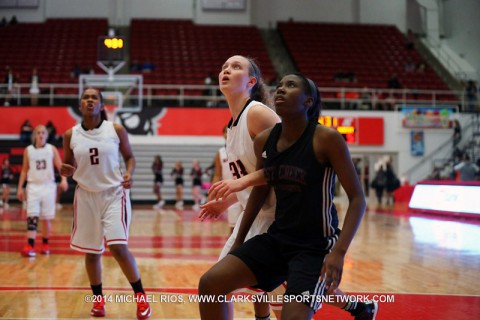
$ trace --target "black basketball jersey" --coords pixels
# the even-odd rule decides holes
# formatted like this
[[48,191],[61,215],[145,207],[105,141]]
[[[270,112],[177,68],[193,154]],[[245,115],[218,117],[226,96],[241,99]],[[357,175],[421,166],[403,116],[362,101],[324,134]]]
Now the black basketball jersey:
[[265,144],[263,156],[264,160],[265,175],[268,183],[273,186],[276,196],[277,205],[276,206],[275,220],[268,232],[290,242],[320,245],[324,248],[331,249],[338,238],[338,219],[336,207],[333,202],[334,196],[335,173],[333,168],[322,165],[315,156],[313,148],[313,137],[317,124],[312,122],[308,124],[300,138],[291,146],[279,153],[276,147],[282,129],[281,124],[275,125]]

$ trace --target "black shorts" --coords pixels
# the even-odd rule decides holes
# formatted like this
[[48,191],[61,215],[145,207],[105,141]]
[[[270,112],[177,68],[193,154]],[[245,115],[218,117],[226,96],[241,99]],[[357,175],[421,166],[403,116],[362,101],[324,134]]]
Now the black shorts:
[[257,280],[255,287],[259,288],[268,292],[273,290],[281,284],[286,281],[287,285],[284,299],[289,297],[291,301],[303,302],[307,305],[315,312],[321,307],[321,303],[324,292],[324,282],[319,282],[320,274],[324,259],[328,251],[320,249],[318,250],[307,249],[298,245],[283,243],[278,240],[267,233],[258,235],[247,241],[241,246],[234,250],[231,254],[241,259],[253,272]]
[[201,179],[199,178],[194,178],[193,181],[193,186],[201,186],[202,182],[201,184]]
[[155,177],[154,182],[157,183],[163,183],[164,179],[163,181],[163,175],[161,174],[155,174]]
[[176,178],[175,181],[175,185],[177,186],[181,185],[182,187],[184,184],[184,179],[182,178]]

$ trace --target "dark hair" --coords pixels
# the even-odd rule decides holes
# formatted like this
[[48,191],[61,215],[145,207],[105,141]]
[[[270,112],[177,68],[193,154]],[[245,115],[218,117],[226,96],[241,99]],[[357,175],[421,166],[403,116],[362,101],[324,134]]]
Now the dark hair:
[[257,81],[255,85],[252,87],[251,91],[250,98],[261,102],[273,109],[272,97],[271,96],[268,87],[263,80],[260,69],[254,59],[250,57],[243,56],[249,63],[249,75],[255,77]]
[[307,114],[308,119],[312,121],[317,122],[320,115],[322,103],[320,93],[318,87],[314,81],[300,73],[293,73],[304,81],[305,89],[306,93],[312,97],[313,101],[312,106],[308,109]]
[[[97,91],[99,96],[100,103],[103,105],[104,105],[104,99],[102,93],[99,89],[92,87],[88,87],[84,89],[80,98],[81,99],[86,90],[92,89]],[[107,115],[105,109],[103,109],[102,111],[101,109],[100,115],[102,120],[108,120]]]

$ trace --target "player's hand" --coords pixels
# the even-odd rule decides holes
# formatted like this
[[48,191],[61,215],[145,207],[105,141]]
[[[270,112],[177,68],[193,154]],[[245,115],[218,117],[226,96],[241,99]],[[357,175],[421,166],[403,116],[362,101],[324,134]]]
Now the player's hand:
[[68,183],[66,179],[62,179],[60,183],[60,186],[63,192],[66,192],[68,189]]
[[60,168],[60,173],[62,176],[69,177],[73,175],[75,171],[75,167],[69,164],[63,163],[62,162],[61,170]]
[[322,268],[321,273],[320,281],[325,280],[325,291],[327,294],[331,294],[337,289],[340,284],[342,276],[343,270],[344,260],[344,256],[342,253],[336,252],[333,249],[332,252],[326,255]]
[[203,221],[207,219],[211,219],[215,220],[218,219],[221,214],[228,208],[228,204],[224,203],[226,202],[213,200],[209,201],[204,204],[200,206],[201,210],[199,214],[199,217],[201,221]]
[[131,173],[126,173],[123,177],[122,186],[126,189],[130,189],[133,183],[132,178],[130,174]]
[[228,195],[241,190],[241,188],[240,183],[236,180],[230,179],[226,179],[217,182],[213,184],[210,188],[208,193],[209,197],[209,199],[213,199],[217,200],[228,197]]
[[25,194],[23,188],[19,188],[17,192],[17,197],[19,201],[23,202],[25,199]]

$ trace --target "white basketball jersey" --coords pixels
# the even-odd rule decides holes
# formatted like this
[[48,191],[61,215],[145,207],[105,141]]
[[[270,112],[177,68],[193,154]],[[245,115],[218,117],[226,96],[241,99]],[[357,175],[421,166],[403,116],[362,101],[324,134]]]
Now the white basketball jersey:
[[[254,151],[254,145],[248,129],[247,115],[251,107],[255,105],[259,105],[274,113],[274,111],[260,102],[253,100],[245,107],[237,119],[227,130],[227,143],[226,148],[230,171],[234,179],[237,179],[250,173],[256,171],[256,157]],[[274,214],[274,205],[275,203],[273,190],[262,207],[262,211],[269,211],[269,214]],[[243,208],[245,208],[250,194],[253,188],[251,187],[237,193],[237,197]],[[260,212],[261,216],[264,213]]]
[[43,147],[39,148],[34,147],[33,145],[29,145],[27,148],[29,163],[29,169],[27,175],[27,181],[31,183],[36,183],[53,182],[55,178],[54,173],[54,153],[52,147],[52,145],[47,143]]
[[120,152],[119,148],[120,140],[115,130],[113,122],[104,120],[99,128],[88,130],[83,129],[80,123],[72,128],[72,134],[70,143],[70,147],[74,154],[77,165],[73,178],[82,189],[92,192],[100,192],[121,184],[123,177],[120,166]]

